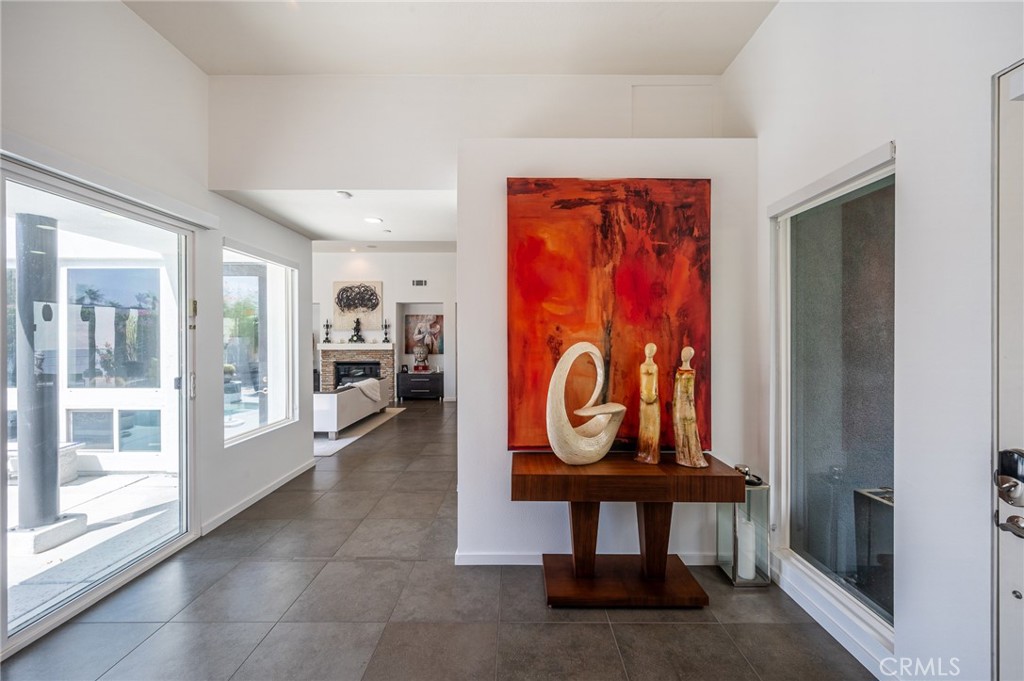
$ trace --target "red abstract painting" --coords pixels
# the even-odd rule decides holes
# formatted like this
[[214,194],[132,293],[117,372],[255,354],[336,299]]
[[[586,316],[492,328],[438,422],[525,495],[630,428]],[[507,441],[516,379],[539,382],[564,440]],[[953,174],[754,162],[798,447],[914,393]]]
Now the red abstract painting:
[[[639,427],[639,366],[644,360],[644,344],[657,344],[662,449],[674,448],[671,407],[674,376],[683,346],[692,346],[696,353],[691,363],[696,372],[695,399],[702,447],[711,449],[710,352],[711,311],[710,270],[710,179],[621,179],[611,180],[508,178],[508,293],[509,449],[547,448],[545,409],[549,379],[562,352],[580,340],[595,344],[604,354],[606,383],[600,402],[618,402],[627,406],[627,414],[619,432],[616,449],[634,449]],[[589,360],[578,361],[565,392],[569,411],[584,405],[593,390],[597,371]]]

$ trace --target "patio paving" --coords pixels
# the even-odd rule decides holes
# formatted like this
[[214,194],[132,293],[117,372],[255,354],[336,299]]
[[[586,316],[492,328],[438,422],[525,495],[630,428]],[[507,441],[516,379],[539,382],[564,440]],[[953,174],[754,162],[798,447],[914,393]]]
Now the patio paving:
[[[16,628],[101,580],[154,547],[178,534],[180,521],[178,479],[174,474],[85,474],[59,488],[61,513],[85,514],[88,523],[86,533],[53,549],[34,555],[9,553],[7,566],[9,583],[8,606],[11,629]],[[10,481],[8,487],[8,533],[18,526],[18,489],[16,481]]]

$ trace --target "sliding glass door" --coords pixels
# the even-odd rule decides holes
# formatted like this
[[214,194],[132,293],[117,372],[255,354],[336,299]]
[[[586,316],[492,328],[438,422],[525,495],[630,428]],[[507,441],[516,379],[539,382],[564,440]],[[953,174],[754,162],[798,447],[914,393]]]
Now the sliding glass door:
[[4,627],[6,639],[26,630],[186,532],[186,375],[185,274],[188,232],[157,213],[12,163],[4,168],[3,182],[6,321],[4,333],[5,414],[4,427]]

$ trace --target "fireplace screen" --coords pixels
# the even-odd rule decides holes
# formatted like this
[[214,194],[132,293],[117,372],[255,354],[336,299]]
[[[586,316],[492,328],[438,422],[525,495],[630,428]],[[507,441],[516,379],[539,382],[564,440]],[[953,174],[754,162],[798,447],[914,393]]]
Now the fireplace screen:
[[335,385],[340,386],[356,382],[370,378],[380,378],[380,361],[362,361],[340,361],[334,363]]

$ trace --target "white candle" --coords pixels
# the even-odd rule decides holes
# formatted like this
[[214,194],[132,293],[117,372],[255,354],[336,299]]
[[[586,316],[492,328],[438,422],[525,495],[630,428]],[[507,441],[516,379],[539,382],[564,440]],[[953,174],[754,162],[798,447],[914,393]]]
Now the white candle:
[[740,517],[737,522],[737,566],[739,578],[749,580],[756,578],[755,559],[755,527],[753,522]]

